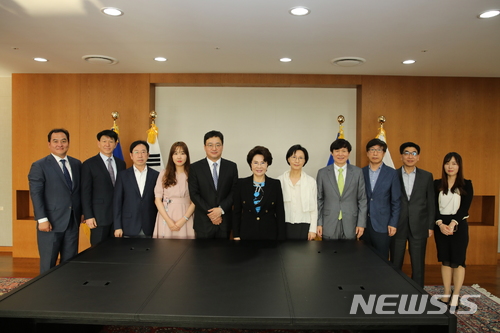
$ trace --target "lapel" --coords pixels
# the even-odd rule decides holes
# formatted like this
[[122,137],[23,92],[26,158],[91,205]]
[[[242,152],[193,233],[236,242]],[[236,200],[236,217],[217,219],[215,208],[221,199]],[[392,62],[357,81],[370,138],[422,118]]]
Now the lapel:
[[371,187],[371,184],[369,174],[369,170],[370,166],[368,165],[362,169],[362,171],[364,175],[365,183],[365,187],[368,198],[371,198],[373,191]]
[[[203,163],[202,172],[204,173],[205,177],[210,185],[211,188],[214,192],[218,192],[215,188],[215,186],[212,175],[212,171],[206,157],[203,159]],[[219,171],[218,184],[218,188],[220,188],[221,179],[220,175],[222,172],[224,163],[222,163],[222,158],[221,160],[221,165]]]
[[[70,193],[73,191],[68,188],[63,172],[56,159],[50,153],[47,158],[48,163],[56,175],[64,185],[64,188],[68,190]],[[75,184],[74,181],[73,179],[73,184]],[[71,167],[73,168],[72,164]]]
[[72,169],[71,173],[72,173],[73,191],[80,183],[80,174],[79,163],[74,159],[68,156],[67,157]]
[[138,197],[141,198],[141,196],[138,183],[137,182],[134,171],[133,166],[126,170],[127,174],[127,178],[129,179],[128,183],[133,187]]
[[[396,170],[398,173],[398,177],[400,181],[401,187],[401,193],[402,191],[401,199],[407,201],[407,202],[409,201],[408,198],[406,191],[406,189],[404,183],[402,174],[403,170],[403,167],[400,168]],[[413,188],[412,191],[413,193]]]
[[[334,164],[332,164],[327,167],[327,174],[330,181],[335,192],[340,196],[340,193],[338,188],[338,184],[336,178]],[[344,186],[344,191],[345,189],[345,185]],[[343,183],[345,184],[345,182]]]
[[[99,171],[104,177],[109,184],[109,185],[113,186],[110,175],[109,174],[106,163],[104,162],[99,153],[95,156],[95,161],[98,169]],[[117,172],[119,171],[118,169]]]
[[[370,189],[372,194],[377,192],[382,186],[381,187],[382,183],[383,182],[387,179],[386,175],[388,171],[389,171],[387,166],[383,163],[381,166],[380,172],[374,189]],[[369,179],[369,174],[368,176],[368,181]],[[371,188],[371,184],[370,182],[370,186]],[[366,171],[369,172],[369,170]]]

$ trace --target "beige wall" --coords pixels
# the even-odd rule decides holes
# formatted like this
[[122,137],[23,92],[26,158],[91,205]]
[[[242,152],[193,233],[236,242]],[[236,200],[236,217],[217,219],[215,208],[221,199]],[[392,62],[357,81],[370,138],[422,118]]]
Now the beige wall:
[[0,247],[5,246],[12,246],[12,222],[13,218],[12,213],[12,164],[9,156],[12,156],[12,85],[10,77],[0,77],[0,142],[2,142],[2,149],[0,150],[2,158],[0,162],[0,187]]

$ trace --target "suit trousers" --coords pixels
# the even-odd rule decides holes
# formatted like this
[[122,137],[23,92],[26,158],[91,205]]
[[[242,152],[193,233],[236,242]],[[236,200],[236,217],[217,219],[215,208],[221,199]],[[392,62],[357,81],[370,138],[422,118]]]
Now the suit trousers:
[[40,273],[43,273],[56,266],[56,264],[59,254],[61,263],[66,262],[78,254],[78,245],[79,229],[77,223],[75,222],[73,213],[72,213],[66,230],[62,232],[53,232],[55,231],[45,232],[39,231],[37,225],[37,239],[40,258]]
[[226,230],[221,228],[221,227],[216,225],[212,225],[209,230],[204,232],[200,232],[195,230],[195,238],[198,239],[227,239],[230,237],[229,236]]
[[368,217],[367,223],[367,227],[361,239],[367,244],[375,248],[376,251],[383,256],[384,259],[389,260],[389,253],[391,238],[387,233],[381,233],[374,231],[373,227],[369,218]]
[[406,237],[400,234],[396,234],[400,237],[393,236],[391,240],[390,251],[390,260],[397,268],[402,269],[406,248],[406,244],[408,240],[408,245],[412,270],[412,280],[422,287],[424,286],[425,268],[425,258],[427,238],[421,238],[417,239],[412,236],[410,231],[407,231]]

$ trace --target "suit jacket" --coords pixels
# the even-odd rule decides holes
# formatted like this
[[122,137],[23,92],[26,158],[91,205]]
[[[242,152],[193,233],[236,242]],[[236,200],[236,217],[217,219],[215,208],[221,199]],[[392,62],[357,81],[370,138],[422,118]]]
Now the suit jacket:
[[365,188],[365,183],[361,169],[348,163],[347,170],[344,182],[344,188],[342,196],[340,194],[335,174],[334,166],[333,164],[319,170],[317,176],[318,206],[318,226],[323,226],[323,234],[326,236],[331,236],[333,227],[337,222],[341,210],[345,236],[349,239],[356,239],[355,227],[366,227],[367,207],[367,202]]
[[249,176],[251,177],[239,179],[234,194],[233,229],[233,237],[240,237],[244,240],[250,239],[257,240],[283,240],[286,238],[285,215],[283,197],[280,180],[265,177],[265,185],[263,188],[264,193],[260,205],[261,209],[259,213],[256,212],[254,202],[254,195],[255,189],[253,185],[253,176]]
[[149,167],[148,168],[145,186],[142,197],[138,186],[133,167],[127,169],[118,173],[115,185],[113,202],[114,230],[123,229],[124,236],[137,236],[142,228],[145,235],[152,236],[156,220],[157,210],[154,200],[155,200],[154,190],[159,172]]
[[[111,178],[106,165],[100,155],[100,153],[86,160],[82,165],[81,186],[82,206],[84,219],[95,218],[98,226],[105,226],[113,224],[113,199],[114,187],[112,183]],[[115,161],[117,170],[117,174],[121,171],[126,169],[126,165],[124,161],[118,158],[113,157]]]
[[62,232],[67,229],[71,214],[73,211],[74,221],[79,226],[82,214],[81,207],[80,177],[81,167],[81,162],[74,158],[67,156],[71,169],[73,188],[70,190],[66,182],[61,168],[55,158],[50,154],[32,164],[28,177],[29,181],[30,193],[34,209],[35,221],[46,217],[52,226],[52,231],[57,232]]
[[237,167],[235,163],[225,159],[221,159],[220,166],[217,190],[216,191],[208,162],[206,158],[191,164],[188,181],[190,197],[195,206],[194,223],[194,230],[203,233],[208,232],[213,224],[207,215],[209,209],[220,206],[224,212],[220,226],[221,229],[229,233],[231,229],[233,198],[234,191],[238,177]]
[[366,194],[368,203],[368,217],[375,231],[381,233],[388,233],[388,225],[397,228],[400,214],[400,208],[401,186],[396,170],[382,163],[381,169],[374,189],[372,190],[369,175],[369,166],[364,167],[363,170],[365,181]]
[[394,237],[398,238],[402,237],[406,238],[409,232],[414,238],[419,239],[428,238],[429,231],[434,229],[435,219],[435,196],[433,182],[433,177],[431,173],[421,169],[416,168],[415,182],[409,199],[403,182],[402,171],[402,167],[396,170],[400,182],[401,190],[400,216],[397,231]]

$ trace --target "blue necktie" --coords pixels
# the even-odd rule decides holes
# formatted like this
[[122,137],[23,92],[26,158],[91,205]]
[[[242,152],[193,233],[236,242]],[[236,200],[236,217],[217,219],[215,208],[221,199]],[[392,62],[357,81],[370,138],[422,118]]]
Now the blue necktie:
[[63,173],[68,187],[69,187],[70,190],[72,190],[72,181],[68,170],[65,164],[66,162],[66,160],[62,159],[61,161],[63,169]]
[[215,188],[217,190],[218,179],[217,170],[217,163],[214,163],[213,166],[213,174],[212,174],[214,182]]

